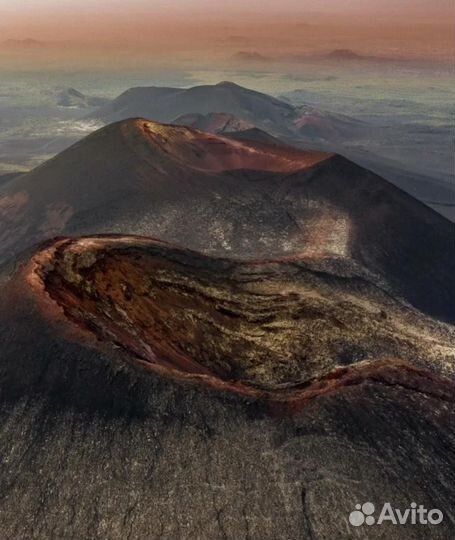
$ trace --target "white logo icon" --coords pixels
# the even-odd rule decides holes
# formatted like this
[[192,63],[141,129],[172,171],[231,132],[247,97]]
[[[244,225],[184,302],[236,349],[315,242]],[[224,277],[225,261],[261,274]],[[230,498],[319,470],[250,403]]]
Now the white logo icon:
[[357,509],[349,514],[349,520],[351,525],[357,527],[363,525],[364,523],[371,526],[371,525],[375,524],[375,518],[371,515],[374,514],[375,508],[374,504],[370,502],[367,502],[362,505],[357,503],[355,507]]

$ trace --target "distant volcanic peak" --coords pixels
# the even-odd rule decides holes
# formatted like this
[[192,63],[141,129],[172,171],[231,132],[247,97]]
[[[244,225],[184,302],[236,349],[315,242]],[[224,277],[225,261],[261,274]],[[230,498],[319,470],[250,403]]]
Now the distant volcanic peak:
[[85,99],[86,97],[83,93],[79,91],[72,87],[58,89],[57,98],[64,97],[81,99]]
[[217,82],[215,86],[218,87],[223,87],[228,88],[239,89],[248,91],[250,91],[245,88],[231,81],[225,80],[223,81]]
[[68,88],[60,91],[57,96],[57,105],[65,107],[78,107],[82,108],[90,106],[92,99],[77,90],[73,88]]
[[233,59],[238,60],[244,62],[269,62],[273,60],[272,58],[264,55],[256,51],[240,51],[233,55]]
[[99,118],[106,122],[136,117],[144,117],[156,121],[171,122],[177,117],[188,114],[195,113],[207,114],[217,111],[230,113],[257,124],[263,128],[273,125],[277,128],[278,132],[287,131],[286,125],[289,118],[293,116],[294,110],[293,106],[286,102],[260,92],[243,87],[228,81],[224,81],[214,85],[201,85],[188,88],[145,87],[129,89],[109,104],[89,116]]
[[351,60],[360,59],[364,58],[364,56],[357,53],[356,52],[349,49],[336,49],[332,51],[328,54],[329,59],[330,58],[337,59],[342,59]]
[[302,269],[302,273],[296,272],[295,261],[246,263],[208,257],[155,240],[138,237],[93,237],[73,240],[60,240],[37,253],[14,282],[18,291],[26,282],[46,318],[68,338],[122,357],[152,373],[178,380],[199,384],[268,402],[279,411],[298,411],[306,400],[369,380],[399,385],[448,399],[455,395],[451,386],[437,375],[411,365],[415,358],[427,358],[438,374],[441,351],[435,351],[432,338],[417,331],[389,304],[389,316],[384,317],[385,307],[371,297],[355,298],[334,285],[325,286],[320,278]]
[[274,172],[293,172],[310,167],[333,156],[333,154],[315,151],[305,151],[287,147],[280,147],[272,148],[268,145],[246,141],[237,141],[187,127],[165,124],[161,124],[140,119],[133,120],[136,129],[140,130],[155,150],[159,149],[164,155],[186,166],[210,172],[218,172],[241,169],[260,170]]
[[30,38],[26,38],[24,39],[9,39],[3,42],[4,45],[12,47],[19,47],[30,48],[41,47],[46,45],[46,43]]

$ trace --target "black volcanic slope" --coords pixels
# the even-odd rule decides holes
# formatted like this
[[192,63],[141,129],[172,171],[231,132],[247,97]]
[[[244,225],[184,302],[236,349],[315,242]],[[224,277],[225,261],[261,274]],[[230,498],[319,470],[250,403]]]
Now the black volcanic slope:
[[162,125],[141,120],[129,120],[103,128],[31,172],[0,186],[0,260],[4,260],[39,241],[61,234],[121,233],[151,236],[210,254],[235,256],[246,259],[288,257],[311,260],[313,265],[341,264],[429,314],[448,321],[454,321],[454,306],[451,300],[455,286],[455,259],[453,255],[453,224],[379,177],[339,156],[258,143],[234,141],[188,128]]
[[368,540],[446,540],[455,534],[452,506],[455,499],[454,329],[404,305],[366,277],[359,278],[348,263],[286,259],[239,261],[211,257],[145,238],[104,236],[52,241],[22,260],[12,274],[4,268],[0,281],[6,283],[0,293],[0,537],[21,540],[75,538],[110,539],[213,539],[288,540],[293,537],[314,540],[366,538],[365,528],[354,529],[347,520],[356,503],[370,501],[380,508],[385,501],[405,510],[413,501],[444,512],[444,521],[438,526],[386,524],[368,528]]

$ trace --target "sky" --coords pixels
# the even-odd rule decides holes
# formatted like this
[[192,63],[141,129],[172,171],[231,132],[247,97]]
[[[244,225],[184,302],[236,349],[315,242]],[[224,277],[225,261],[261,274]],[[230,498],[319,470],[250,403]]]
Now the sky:
[[316,12],[337,14],[346,13],[362,16],[393,14],[404,19],[417,17],[445,18],[449,16],[454,16],[455,6],[453,0],[320,0],[316,2],[312,0],[207,0],[130,0],[126,2],[122,0],[48,0],[0,0],[0,13],[8,13],[19,19],[28,20],[37,13],[47,16],[57,13],[77,14],[90,13],[103,13],[108,16],[109,12],[125,13],[137,11],[142,12],[159,12],[166,13],[172,16],[195,11],[199,13],[218,13],[221,17],[229,13],[246,13],[251,12],[260,16],[261,12],[278,13],[307,13]]
[[81,48],[89,61],[88,50],[101,46],[107,55],[109,49],[131,48],[142,54],[160,55],[199,52],[201,57],[210,56],[217,58],[245,50],[262,54],[302,54],[339,48],[350,48],[362,53],[437,58],[451,58],[454,52],[455,34],[455,0],[194,0],[0,0],[0,43],[6,40],[20,40],[29,38],[52,43],[58,48],[64,43],[67,50]]

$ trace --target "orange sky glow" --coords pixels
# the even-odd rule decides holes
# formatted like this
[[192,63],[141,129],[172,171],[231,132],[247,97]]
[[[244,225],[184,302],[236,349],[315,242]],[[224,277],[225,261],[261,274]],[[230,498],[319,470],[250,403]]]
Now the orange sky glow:
[[90,51],[127,49],[164,58],[168,55],[186,55],[199,51],[202,57],[222,57],[240,50],[254,51],[263,54],[303,54],[343,47],[370,54],[377,54],[446,59],[453,58],[455,38],[455,1],[449,0],[322,0],[317,2],[306,0],[251,0],[247,1],[185,0],[170,2],[166,0],[131,0],[127,2],[116,0],[81,0],[77,2],[66,0],[0,0],[0,46],[6,40],[20,40],[28,38],[53,44],[60,54],[76,50],[89,61]]

